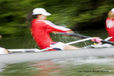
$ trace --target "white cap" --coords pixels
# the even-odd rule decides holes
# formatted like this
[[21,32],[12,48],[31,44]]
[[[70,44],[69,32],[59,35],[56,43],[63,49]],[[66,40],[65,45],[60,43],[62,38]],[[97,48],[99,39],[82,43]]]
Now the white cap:
[[32,15],[34,15],[41,14],[47,16],[48,16],[52,15],[43,8],[35,8],[33,11]]
[[114,12],[114,8],[113,7],[111,11],[112,11],[113,14]]

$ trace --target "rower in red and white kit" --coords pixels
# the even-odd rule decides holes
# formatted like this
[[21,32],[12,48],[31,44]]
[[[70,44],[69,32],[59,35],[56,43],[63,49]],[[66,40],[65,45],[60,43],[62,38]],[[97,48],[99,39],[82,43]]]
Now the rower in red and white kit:
[[[60,26],[58,26],[54,24],[50,21],[46,20],[46,17],[52,15],[45,10],[46,9],[40,8],[35,8],[32,13],[33,18],[31,26],[31,29],[32,35],[35,40],[37,44],[40,48],[40,49],[44,49],[54,45],[55,46],[57,46],[57,48],[53,48],[53,49],[58,50],[58,49],[65,50],[72,49],[76,49],[78,48],[70,45],[68,45],[64,46],[64,43],[60,42],[56,42],[58,43],[52,41],[51,36],[50,38],[50,33],[55,32],[64,32],[69,33],[73,31],[71,29]],[[96,39],[92,41],[99,40],[95,38]]]
[[[50,33],[55,32],[66,32],[67,33],[72,32],[71,29],[60,26],[58,26],[54,24],[50,21],[46,20],[46,16],[52,15],[45,10],[46,9],[40,8],[35,8],[33,11],[32,15],[35,17],[32,21],[32,24],[31,29],[32,35],[35,40],[37,43],[37,45],[41,48],[39,49],[44,49],[50,47],[50,45],[54,44],[55,45],[59,45],[63,46],[60,44],[64,44],[60,42],[57,43],[52,41],[51,36],[50,38]],[[76,47],[72,46],[71,47],[70,45],[65,48],[68,49],[66,48],[78,49]],[[62,47],[61,46],[61,50],[63,48],[63,49],[66,47]],[[60,49],[60,48],[56,48],[56,49]]]
[[109,10],[108,16],[106,20],[106,28],[108,33],[110,37],[113,37],[109,40],[113,42],[114,42],[114,7],[110,12]]

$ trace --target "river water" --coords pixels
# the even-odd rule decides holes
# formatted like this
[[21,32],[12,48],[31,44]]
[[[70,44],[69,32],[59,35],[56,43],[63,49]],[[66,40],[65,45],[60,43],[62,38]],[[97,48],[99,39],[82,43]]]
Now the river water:
[[114,76],[114,59],[110,58],[100,58],[94,57],[90,57],[88,58],[76,58],[62,59],[46,60],[44,61],[24,63],[8,64],[1,64],[0,67],[1,67],[0,70],[0,76]]
[[[101,57],[88,57],[84,58],[74,58],[62,59],[58,59],[48,60],[36,62],[27,62],[11,64],[4,64],[0,63],[0,76],[114,76],[114,57],[105,57],[107,58]],[[15,38],[11,39],[4,39],[0,42],[3,47],[10,48],[30,48],[37,47],[34,41],[29,39],[27,39],[25,37],[25,42],[23,37],[22,39],[20,38],[17,39]],[[105,32],[105,30],[102,31],[100,30],[92,32],[91,32],[87,34],[87,32],[78,32],[91,36],[98,36],[102,38],[104,38],[108,35],[107,34],[103,32]],[[74,38],[70,39],[66,37],[62,38],[61,37],[59,41],[63,41],[66,42],[71,41],[76,39]],[[83,43],[83,45],[86,45],[91,43]],[[10,44],[6,44],[7,41]],[[56,35],[55,38],[52,38],[56,40]],[[79,45],[82,46],[82,44]],[[59,39],[58,37],[57,40]]]

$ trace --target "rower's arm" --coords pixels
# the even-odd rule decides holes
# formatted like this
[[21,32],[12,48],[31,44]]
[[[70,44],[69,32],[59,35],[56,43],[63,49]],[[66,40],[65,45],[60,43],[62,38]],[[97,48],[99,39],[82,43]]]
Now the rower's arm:
[[65,32],[72,31],[70,29],[62,26],[58,26],[49,21],[44,22],[46,23],[46,30],[48,30],[48,32]]

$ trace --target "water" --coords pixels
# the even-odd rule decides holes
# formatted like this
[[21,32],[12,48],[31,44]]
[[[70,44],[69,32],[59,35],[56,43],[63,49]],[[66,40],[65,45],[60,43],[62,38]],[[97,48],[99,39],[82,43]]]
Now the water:
[[71,58],[67,59],[63,60],[65,59],[60,59],[48,60],[36,62],[26,63],[22,63],[12,64],[0,65],[2,66],[1,69],[2,69],[0,73],[0,76],[114,76],[114,59],[112,58],[100,58],[94,57],[91,57],[87,58]]
[[[76,58],[60,59],[48,60],[36,62],[28,62],[12,64],[1,64],[0,62],[0,76],[114,76],[114,61],[113,57],[109,58],[97,57],[90,57],[88,58]],[[8,48],[33,48],[37,47],[36,43],[34,41],[31,37],[26,37],[26,36],[23,38],[12,38],[2,39],[0,43],[1,45],[2,46]],[[105,30],[99,30],[92,32],[88,34],[88,32],[84,31],[78,32],[89,36],[98,36],[102,38],[108,37],[107,36],[107,34],[103,32],[105,32]],[[56,36],[55,35],[53,39],[56,41],[68,42],[71,41],[76,40],[76,38],[71,38],[69,39],[68,37],[56,38]],[[75,46],[84,46],[90,44],[90,43],[86,42],[88,43],[82,43]]]

